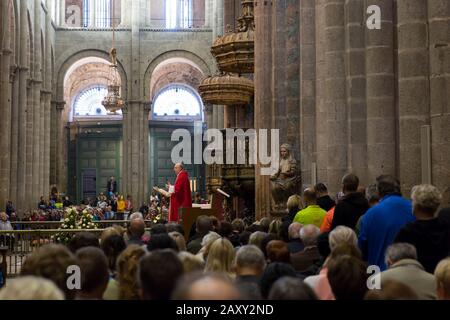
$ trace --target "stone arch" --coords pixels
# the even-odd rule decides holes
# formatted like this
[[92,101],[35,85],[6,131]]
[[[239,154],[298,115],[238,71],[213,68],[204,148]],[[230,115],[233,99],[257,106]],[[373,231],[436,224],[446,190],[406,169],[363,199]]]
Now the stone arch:
[[167,60],[175,58],[180,58],[187,61],[190,61],[191,64],[196,66],[197,69],[201,71],[203,75],[208,75],[212,72],[210,68],[206,62],[202,58],[195,54],[189,51],[181,50],[172,50],[164,53],[156,57],[148,66],[144,76],[144,86],[143,90],[144,94],[144,101],[150,101],[154,92],[150,92],[151,88],[151,83],[152,77],[156,68]]
[[[96,49],[89,49],[85,50],[79,51],[72,55],[64,61],[61,65],[57,74],[57,91],[56,96],[59,101],[64,101],[64,84],[67,73],[70,69],[76,62],[81,60],[85,58],[90,58],[90,57],[103,59],[107,61],[110,61],[109,53],[108,52]],[[121,62],[119,60],[118,65],[118,70],[121,78],[122,88],[122,97],[128,97],[127,75],[125,70]]]

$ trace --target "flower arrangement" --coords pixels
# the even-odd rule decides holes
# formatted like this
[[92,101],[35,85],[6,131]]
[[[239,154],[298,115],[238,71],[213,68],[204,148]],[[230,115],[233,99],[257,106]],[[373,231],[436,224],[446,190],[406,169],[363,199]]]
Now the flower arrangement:
[[81,215],[81,218],[78,224],[80,229],[95,229],[97,228],[94,222],[94,217],[88,210],[84,210]]
[[[76,209],[74,208],[68,208],[64,214],[64,218],[60,227],[59,230],[70,230],[77,229],[78,225],[77,223],[78,217],[78,213]],[[51,237],[53,241],[63,244],[68,244],[72,238],[74,234],[72,233],[62,231]]]
[[84,210],[81,214],[81,216],[75,208],[68,208],[65,213],[64,218],[61,225],[59,229],[60,231],[55,235],[50,238],[55,242],[63,244],[68,244],[73,237],[74,233],[63,230],[87,229],[86,230],[98,229],[93,221],[93,216],[88,210]]

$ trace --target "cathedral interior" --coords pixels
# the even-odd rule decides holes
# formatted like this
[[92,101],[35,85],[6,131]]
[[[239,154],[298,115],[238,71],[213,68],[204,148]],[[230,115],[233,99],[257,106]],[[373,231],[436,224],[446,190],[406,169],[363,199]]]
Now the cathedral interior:
[[[295,161],[297,192],[318,182],[326,183],[331,195],[340,192],[342,176],[350,172],[356,174],[365,187],[382,174],[392,174],[400,180],[403,194],[408,196],[413,185],[424,183],[433,184],[443,193],[443,206],[450,206],[450,2],[446,0],[95,0],[1,0],[0,17],[0,209],[10,199],[19,213],[34,208],[41,196],[47,197],[53,192],[67,196],[77,203],[105,191],[108,179],[115,176],[121,194],[128,195],[138,204],[148,201],[153,186],[162,186],[173,177],[171,151],[177,142],[170,139],[174,130],[182,128],[195,135],[210,129],[279,130],[279,145],[288,146],[291,166]],[[232,196],[228,208],[235,216],[250,214],[259,218],[279,214],[272,192],[272,176],[261,174],[262,163],[251,164],[246,160],[244,164],[185,164],[190,176],[192,191],[206,198],[220,189]]]

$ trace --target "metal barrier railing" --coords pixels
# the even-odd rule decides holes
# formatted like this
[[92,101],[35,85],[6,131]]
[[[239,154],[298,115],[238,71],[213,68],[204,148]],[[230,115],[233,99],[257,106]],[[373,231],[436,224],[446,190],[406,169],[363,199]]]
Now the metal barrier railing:
[[[19,275],[25,258],[40,247],[47,244],[58,243],[55,239],[57,235],[64,233],[65,234],[74,235],[81,232],[88,232],[96,234],[100,238],[101,233],[106,229],[102,228],[103,229],[69,229],[71,230],[63,229],[43,229],[0,231],[0,246],[6,253],[5,257],[6,259],[6,277],[14,277]],[[115,221],[114,225],[118,225],[117,221]],[[4,264],[4,260],[0,263]]]
[[[14,230],[21,230],[52,229],[58,229],[63,222],[61,221],[18,221],[14,222],[10,222]],[[96,226],[101,229],[107,228],[116,225],[126,225],[130,220],[100,220],[98,221],[92,221]],[[146,227],[150,227],[154,223],[150,220],[145,220]]]

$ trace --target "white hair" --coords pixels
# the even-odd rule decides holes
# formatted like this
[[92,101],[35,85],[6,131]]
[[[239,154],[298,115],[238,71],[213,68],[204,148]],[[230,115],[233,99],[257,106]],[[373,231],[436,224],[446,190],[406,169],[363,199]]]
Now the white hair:
[[320,229],[316,226],[311,224],[305,226],[300,229],[300,237],[305,246],[309,246],[316,245],[317,243],[317,237],[318,237],[320,233]]
[[329,233],[329,245],[332,252],[338,245],[344,243],[357,247],[358,242],[356,234],[351,228],[344,226],[339,226]]
[[434,214],[439,207],[441,203],[442,199],[442,195],[437,188],[431,185],[417,185],[412,188],[411,196],[414,206],[418,206],[421,209]]
[[19,278],[10,280],[7,284],[0,292],[0,300],[64,300],[65,296],[63,292],[51,281],[43,278],[32,276],[25,276]]
[[386,265],[393,264],[401,260],[408,259],[417,260],[417,251],[415,247],[411,244],[407,243],[396,243],[391,245],[386,249],[385,258]]
[[132,221],[130,220],[140,219],[144,220],[143,214],[140,212],[136,212],[134,213],[129,216],[129,220]]

